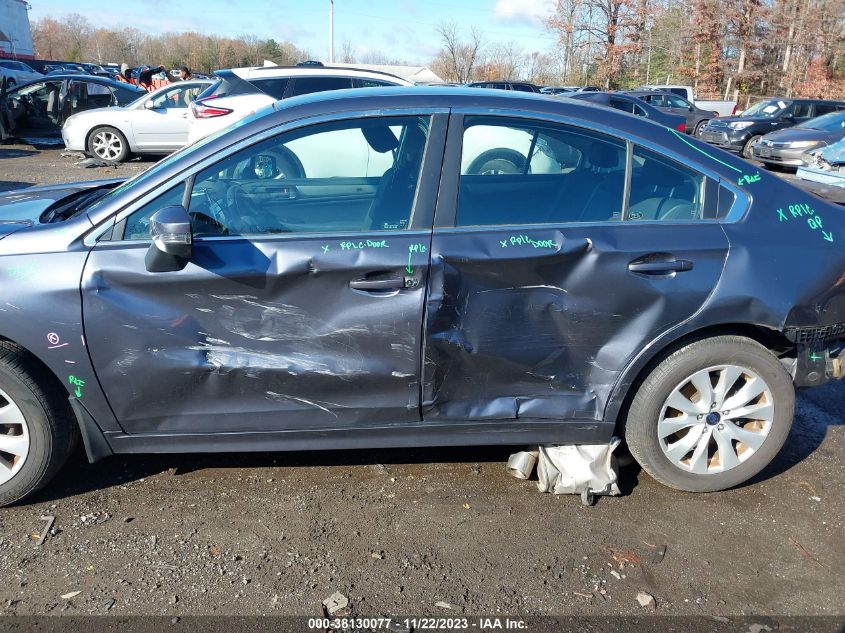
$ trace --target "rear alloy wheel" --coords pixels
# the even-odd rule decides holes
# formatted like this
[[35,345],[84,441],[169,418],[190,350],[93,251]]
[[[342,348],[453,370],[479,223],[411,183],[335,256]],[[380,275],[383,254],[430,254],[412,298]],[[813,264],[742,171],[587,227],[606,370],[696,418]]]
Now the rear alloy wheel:
[[77,431],[72,421],[69,406],[56,395],[49,395],[42,386],[50,383],[49,378],[28,354],[12,344],[0,341],[0,507],[16,502],[42,487],[52,478],[65,462],[73,447]]
[[640,464],[651,476],[665,485],[682,490],[701,492],[720,490],[738,485],[756,474],[774,458],[788,435],[794,412],[794,388],[790,377],[778,359],[755,341],[743,337],[725,336],[695,342],[680,349],[660,363],[644,380],[631,405],[626,426],[626,437],[631,452]]
[[111,127],[100,127],[93,130],[89,136],[88,143],[88,152],[100,159],[115,162],[122,162],[128,158],[129,154],[129,150],[127,141],[124,135],[116,129]]
[[742,157],[746,159],[753,159],[753,147],[757,145],[763,137],[760,135],[755,135],[750,138],[743,147],[742,152]]

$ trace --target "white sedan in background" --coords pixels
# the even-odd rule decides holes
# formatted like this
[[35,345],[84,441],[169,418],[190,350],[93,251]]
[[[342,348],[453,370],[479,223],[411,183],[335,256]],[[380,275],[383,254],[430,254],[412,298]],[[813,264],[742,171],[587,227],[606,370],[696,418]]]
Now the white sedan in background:
[[67,149],[84,152],[100,159],[117,162],[125,161],[133,154],[165,154],[178,150],[188,143],[188,107],[195,97],[211,84],[211,80],[191,80],[166,85],[155,91],[143,96],[124,107],[99,108],[74,114],[66,120],[62,129],[62,136]]

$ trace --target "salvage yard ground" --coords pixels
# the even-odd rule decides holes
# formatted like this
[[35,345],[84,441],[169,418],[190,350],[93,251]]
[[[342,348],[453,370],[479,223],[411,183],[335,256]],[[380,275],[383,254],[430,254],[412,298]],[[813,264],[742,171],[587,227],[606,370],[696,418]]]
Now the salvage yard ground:
[[[321,614],[321,602],[337,590],[348,597],[355,616],[491,614],[645,614],[636,597],[642,591],[654,596],[658,615],[845,615],[845,501],[841,498],[845,483],[845,384],[835,384],[801,394],[792,433],[778,459],[748,485],[722,493],[696,495],[667,490],[631,465],[622,470],[622,498],[602,498],[594,507],[582,507],[579,497],[540,495],[532,483],[511,478],[503,466],[512,447],[239,455],[114,457],[92,466],[78,453],[62,473],[30,502],[0,511],[0,614],[180,614]],[[54,149],[40,151],[28,146],[0,146],[0,190],[64,181],[130,176],[152,165],[151,158],[131,162],[117,168],[83,169]]]

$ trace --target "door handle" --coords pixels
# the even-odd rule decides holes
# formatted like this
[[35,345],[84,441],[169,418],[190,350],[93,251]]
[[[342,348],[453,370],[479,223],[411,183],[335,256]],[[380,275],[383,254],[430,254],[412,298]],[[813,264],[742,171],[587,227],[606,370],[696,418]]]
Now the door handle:
[[353,289],[367,291],[383,291],[388,290],[401,289],[406,287],[406,283],[404,277],[393,277],[384,279],[358,279],[350,281],[349,286]]
[[692,270],[694,266],[692,261],[682,259],[678,260],[674,259],[652,261],[634,260],[628,264],[628,270],[635,273],[650,275],[663,275],[675,272],[682,272]]

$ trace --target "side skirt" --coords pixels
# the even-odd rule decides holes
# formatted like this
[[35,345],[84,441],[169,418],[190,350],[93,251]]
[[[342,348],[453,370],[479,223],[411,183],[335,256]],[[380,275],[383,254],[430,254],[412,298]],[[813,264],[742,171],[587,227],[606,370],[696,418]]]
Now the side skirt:
[[453,422],[449,424],[426,424],[378,427],[359,429],[337,429],[282,431],[255,433],[176,434],[136,434],[110,433],[105,436],[114,454],[150,453],[249,452],[418,447],[527,444],[607,444],[613,435],[614,425],[593,420],[548,421],[505,420],[494,422]]

